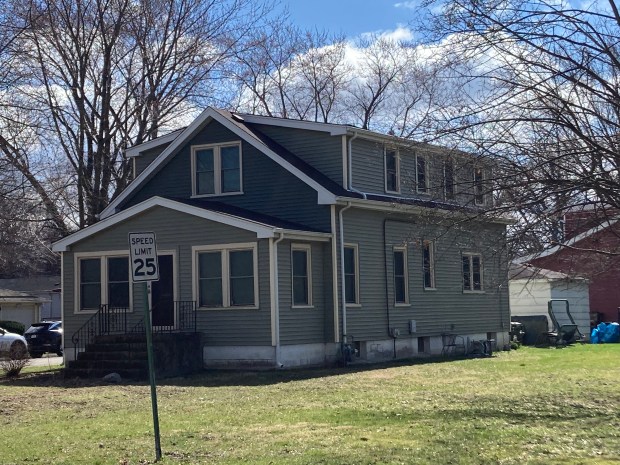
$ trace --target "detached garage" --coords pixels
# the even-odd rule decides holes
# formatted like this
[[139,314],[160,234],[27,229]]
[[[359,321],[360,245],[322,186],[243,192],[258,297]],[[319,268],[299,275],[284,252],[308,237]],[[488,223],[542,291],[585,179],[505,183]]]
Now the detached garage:
[[[568,301],[570,306],[570,312],[581,333],[589,337],[590,332],[589,299],[589,284],[587,280],[581,277],[569,276],[563,273],[537,268],[530,265],[512,264],[509,271],[509,287],[511,316],[513,321],[521,321],[526,327],[526,342],[532,343],[532,337],[537,338],[533,335],[527,336],[528,321],[531,326],[536,320],[540,321],[542,316],[546,316],[549,329],[553,327],[548,314],[548,302],[552,299],[563,299]],[[536,332],[540,331],[536,327]]]
[[41,298],[29,294],[7,289],[0,289],[0,321],[14,321],[22,323],[27,329],[32,323],[40,321],[41,315],[41,309],[44,302]]

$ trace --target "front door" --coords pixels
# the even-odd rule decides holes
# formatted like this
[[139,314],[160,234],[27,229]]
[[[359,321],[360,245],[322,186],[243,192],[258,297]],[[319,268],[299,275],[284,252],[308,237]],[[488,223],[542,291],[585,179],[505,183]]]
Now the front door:
[[162,327],[173,329],[175,326],[174,289],[174,270],[173,255],[158,255],[159,275],[159,280],[152,282],[151,293],[152,323],[153,327],[163,328]]

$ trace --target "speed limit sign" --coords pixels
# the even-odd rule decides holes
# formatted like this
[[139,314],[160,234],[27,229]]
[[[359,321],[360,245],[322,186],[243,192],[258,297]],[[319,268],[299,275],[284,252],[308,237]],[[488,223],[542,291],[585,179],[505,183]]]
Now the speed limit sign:
[[159,280],[159,275],[157,254],[155,233],[149,232],[142,232],[140,233],[129,233],[129,243],[133,282],[150,281],[155,281]]

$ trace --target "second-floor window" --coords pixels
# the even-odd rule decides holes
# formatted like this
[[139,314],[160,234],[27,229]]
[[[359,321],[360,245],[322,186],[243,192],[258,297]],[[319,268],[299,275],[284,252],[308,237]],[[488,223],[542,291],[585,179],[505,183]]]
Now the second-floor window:
[[427,165],[427,161],[425,157],[420,155],[416,155],[416,191],[419,193],[428,193],[428,186]]
[[444,195],[446,200],[454,200],[456,193],[455,184],[454,161],[451,159],[449,159],[444,161]]
[[241,146],[237,143],[228,144],[197,146],[192,147],[193,183],[193,195],[217,195],[235,193],[240,193],[242,189],[241,184]]
[[384,157],[385,169],[385,188],[386,192],[391,192],[396,193],[400,192],[400,183],[399,179],[400,173],[399,158],[397,150],[386,148]]
[[479,167],[474,167],[474,200],[476,205],[485,205],[484,180],[484,173],[483,169]]

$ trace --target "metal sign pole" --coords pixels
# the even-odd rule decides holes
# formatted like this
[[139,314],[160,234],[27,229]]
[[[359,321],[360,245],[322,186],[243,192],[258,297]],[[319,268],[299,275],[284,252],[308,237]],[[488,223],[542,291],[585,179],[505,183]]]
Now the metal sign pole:
[[151,319],[149,300],[149,292],[150,282],[159,280],[159,272],[157,251],[155,234],[152,232],[130,232],[128,236],[131,262],[132,278],[132,283],[143,282],[144,314],[143,320],[145,327],[151,399],[155,440],[156,462],[161,459],[161,449],[155,376]]
[[154,362],[152,338],[152,333],[148,295],[149,282],[144,282],[143,286],[144,292],[144,319],[146,338],[149,376],[151,397],[152,410],[155,442],[156,461],[160,460],[162,455],[161,450],[158,412],[157,397],[155,379]]

